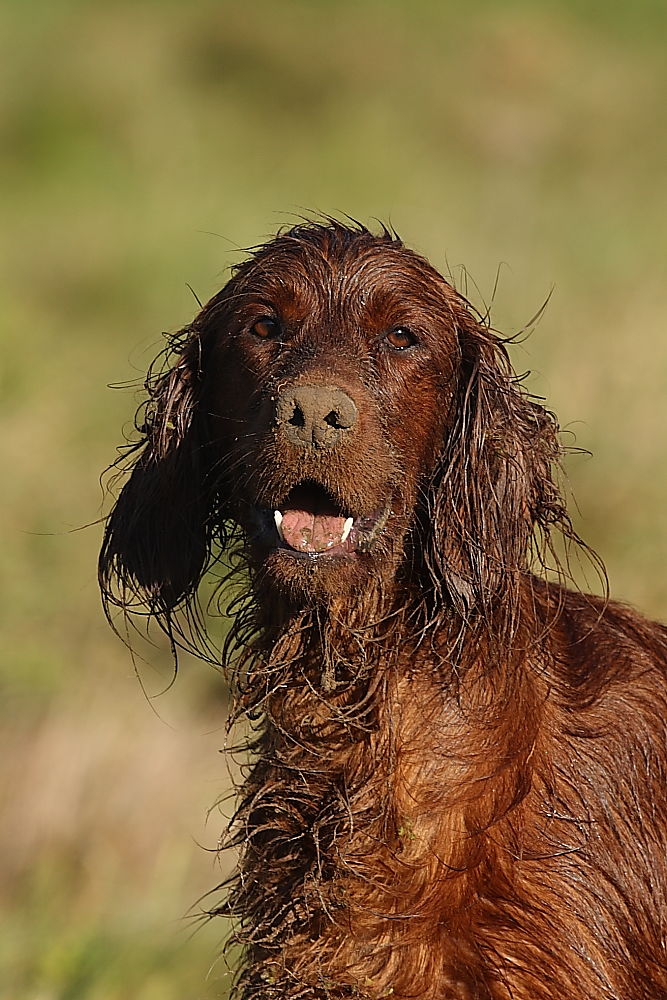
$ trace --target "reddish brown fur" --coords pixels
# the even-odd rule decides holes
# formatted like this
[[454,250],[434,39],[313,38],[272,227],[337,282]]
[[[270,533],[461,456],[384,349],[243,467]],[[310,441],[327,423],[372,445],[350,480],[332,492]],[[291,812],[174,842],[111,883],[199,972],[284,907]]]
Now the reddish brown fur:
[[[436,271],[392,235],[327,221],[301,225],[258,249],[174,343],[169,365],[148,380],[149,400],[129,479],[109,520],[101,557],[101,580],[106,606],[149,611],[176,641],[213,656],[196,611],[196,588],[219,547],[232,547],[250,572],[250,596],[240,605],[225,653],[239,707],[256,729],[253,768],[243,788],[233,830],[243,855],[223,911],[235,913],[245,953],[237,993],[249,998],[443,998],[645,1000],[667,996],[667,738],[667,631],[630,610],[532,575],[531,568],[559,569],[553,533],[577,545],[552,473],[560,453],[555,418],[524,392],[510,368],[503,342]],[[268,544],[262,509],[277,507],[302,480],[316,481],[358,518],[386,509],[381,531],[353,557],[294,558]],[[296,449],[276,425],[275,401],[286,386],[339,386],[355,402],[359,420],[331,450]],[[252,325],[265,314],[279,318],[281,336],[260,341]],[[403,352],[393,349],[385,334],[398,327],[411,329],[417,343]]]

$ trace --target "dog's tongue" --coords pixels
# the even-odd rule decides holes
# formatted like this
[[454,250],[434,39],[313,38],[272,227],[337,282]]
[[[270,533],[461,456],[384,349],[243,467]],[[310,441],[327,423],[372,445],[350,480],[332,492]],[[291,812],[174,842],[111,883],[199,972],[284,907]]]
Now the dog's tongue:
[[346,518],[325,513],[313,513],[309,511],[297,509],[289,509],[284,511],[281,526],[284,542],[293,549],[304,552],[320,553],[342,544],[342,537]]

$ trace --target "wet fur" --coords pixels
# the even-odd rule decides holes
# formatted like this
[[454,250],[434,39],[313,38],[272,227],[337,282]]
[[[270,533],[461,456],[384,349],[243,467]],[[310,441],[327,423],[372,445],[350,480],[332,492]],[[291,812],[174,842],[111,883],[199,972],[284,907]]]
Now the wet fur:
[[[249,576],[248,594],[233,605],[234,623],[223,654],[240,715],[250,722],[252,767],[242,788],[230,838],[241,847],[241,863],[221,912],[234,914],[244,953],[236,990],[245,999],[348,997],[632,1000],[667,997],[667,745],[666,630],[629,609],[555,584],[568,545],[578,548],[555,477],[560,451],[556,418],[525,392],[508,361],[505,343],[428,263],[404,247],[394,233],[328,221],[303,224],[259,248],[187,328],[174,338],[165,363],[149,376],[141,439],[128,456],[131,472],[107,524],[99,575],[107,611],[150,613],[177,643],[217,659],[197,608],[197,585],[222,550]],[[390,516],[374,545],[355,560],[307,565],[270,554],[258,542],[252,504],[276,504],[294,482],[307,476],[321,482],[348,507],[368,513],[392,497]],[[296,455],[271,424],[276,392],[298,381],[333,382],[354,397],[361,418],[353,443],[331,453]],[[269,301],[285,320],[282,344],[255,344],[248,326]],[[387,350],[382,332],[399,323],[419,331],[419,348],[400,356]]]

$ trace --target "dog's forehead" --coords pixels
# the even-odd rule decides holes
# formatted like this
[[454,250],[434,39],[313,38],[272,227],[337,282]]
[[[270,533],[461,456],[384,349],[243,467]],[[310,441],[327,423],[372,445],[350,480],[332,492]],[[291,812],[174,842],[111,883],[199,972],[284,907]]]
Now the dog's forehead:
[[384,311],[411,302],[447,302],[453,289],[428,261],[396,240],[368,236],[344,245],[329,243],[315,244],[294,239],[279,238],[263,247],[259,253],[246,264],[243,277],[246,291],[272,301],[285,316],[297,320],[326,308],[355,312],[361,309]]

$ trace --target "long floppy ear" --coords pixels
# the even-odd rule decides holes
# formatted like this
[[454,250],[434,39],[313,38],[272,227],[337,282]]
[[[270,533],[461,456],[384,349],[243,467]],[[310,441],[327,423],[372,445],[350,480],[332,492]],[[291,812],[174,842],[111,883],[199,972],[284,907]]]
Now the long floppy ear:
[[453,425],[448,433],[432,487],[427,558],[431,587],[442,592],[443,581],[449,594],[436,593],[438,598],[448,599],[466,619],[474,611],[491,621],[491,610],[502,602],[508,616],[513,619],[518,595],[518,574],[529,567],[532,556],[551,550],[549,539],[550,528],[557,526],[567,537],[575,538],[554,474],[561,453],[556,418],[525,392],[509,361],[504,341],[473,316],[466,302],[458,297],[453,306],[460,347],[460,373]]
[[196,326],[189,326],[173,338],[168,352],[172,359],[167,369],[155,375],[149,373],[146,383],[149,397],[141,430],[144,438],[130,450],[135,454],[131,473],[108,519],[99,561],[99,579],[106,611],[114,604],[127,610],[143,607],[159,616],[166,616],[181,601],[194,593],[208,562],[216,501],[212,470],[214,458],[201,402],[204,383],[205,356],[201,333]]

